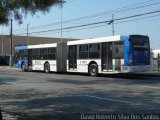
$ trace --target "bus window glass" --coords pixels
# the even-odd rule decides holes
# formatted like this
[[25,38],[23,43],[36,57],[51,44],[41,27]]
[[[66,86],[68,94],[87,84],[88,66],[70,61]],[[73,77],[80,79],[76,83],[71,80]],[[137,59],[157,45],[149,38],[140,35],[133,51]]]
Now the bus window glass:
[[88,45],[80,45],[79,48],[80,52],[87,52],[88,50]]
[[84,59],[88,58],[88,44],[86,45],[87,44],[83,45],[79,45],[79,57],[80,59]]
[[99,44],[90,44],[89,47],[89,51],[91,52],[95,52],[99,51]]
[[55,60],[56,58],[56,48],[48,48],[48,59],[51,60]]
[[131,55],[130,59],[132,60],[132,65],[149,65],[150,63],[150,51],[149,38],[147,36],[137,35],[131,35],[130,38],[131,48],[130,57]]
[[40,59],[40,49],[33,49],[33,59],[38,60]]
[[28,50],[23,50],[23,59],[27,59],[28,54]]
[[40,58],[43,59],[48,59],[48,49],[47,48],[43,48],[41,49],[40,50]]
[[99,58],[100,56],[100,50],[99,52],[100,48],[99,46],[101,45],[98,44],[90,44],[89,47],[89,58]]
[[15,55],[15,59],[21,59],[20,51],[16,51]]
[[114,59],[123,59],[124,57],[124,47],[123,42],[114,42]]
[[27,56],[28,52],[28,50],[20,50],[16,52],[15,58],[18,59],[27,59],[28,54]]
[[145,36],[140,36],[136,35],[138,36],[135,35],[133,37],[132,35],[130,39],[133,49],[136,50],[148,50],[150,48],[149,43],[149,38]]

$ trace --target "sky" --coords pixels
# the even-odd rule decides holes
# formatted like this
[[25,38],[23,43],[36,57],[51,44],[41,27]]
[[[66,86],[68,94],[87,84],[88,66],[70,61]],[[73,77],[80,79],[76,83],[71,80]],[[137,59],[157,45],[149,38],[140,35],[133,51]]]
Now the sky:
[[[148,35],[150,38],[151,49],[160,49],[160,31],[159,33],[160,25],[160,12],[154,12],[156,11],[160,11],[160,0],[67,0],[63,7],[55,6],[51,8],[49,13],[45,14],[38,12],[36,15],[32,16],[28,14],[23,20],[23,22],[20,26],[17,21],[13,21],[13,35],[26,36],[27,34],[27,23],[28,25],[29,36],[34,36],[59,38],[61,37],[71,39],[71,38],[82,39],[110,36],[112,35],[112,24],[108,24],[111,19],[113,14],[113,19],[115,19],[114,23],[114,27],[115,35],[122,35],[137,34]],[[10,26],[1,26],[0,34],[7,34],[8,36],[10,30]],[[137,17],[133,17],[127,20],[126,17],[137,15],[142,14],[145,13],[149,13],[151,14],[144,15]],[[101,22],[105,22],[101,24],[96,24],[88,26],[87,25],[93,23],[99,23]],[[115,20],[121,18],[125,18],[125,19],[121,20]],[[80,26],[85,25],[86,26],[80,27],[74,27],[76,26]],[[61,27],[63,30],[61,35]],[[72,30],[68,28],[73,27]]]

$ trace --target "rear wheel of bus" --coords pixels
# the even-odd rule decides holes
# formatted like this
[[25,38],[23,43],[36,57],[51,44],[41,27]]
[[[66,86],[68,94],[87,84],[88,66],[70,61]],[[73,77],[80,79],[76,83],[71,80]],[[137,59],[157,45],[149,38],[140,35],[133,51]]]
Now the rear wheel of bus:
[[44,67],[44,71],[45,73],[49,73],[50,71],[50,64],[49,63],[45,63]]
[[98,76],[98,68],[97,64],[91,64],[89,67],[89,73],[90,75],[95,77]]

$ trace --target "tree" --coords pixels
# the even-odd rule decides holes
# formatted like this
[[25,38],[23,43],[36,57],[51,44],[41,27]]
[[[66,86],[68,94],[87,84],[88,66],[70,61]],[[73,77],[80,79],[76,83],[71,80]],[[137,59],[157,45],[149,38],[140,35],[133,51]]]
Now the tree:
[[39,12],[45,13],[49,12],[50,8],[53,6],[60,6],[66,1],[62,0],[0,0],[0,24],[8,24],[10,19],[12,18],[13,19],[19,22],[20,23],[22,23],[23,17],[27,15],[29,13],[33,15],[34,15],[38,12],[41,11]]

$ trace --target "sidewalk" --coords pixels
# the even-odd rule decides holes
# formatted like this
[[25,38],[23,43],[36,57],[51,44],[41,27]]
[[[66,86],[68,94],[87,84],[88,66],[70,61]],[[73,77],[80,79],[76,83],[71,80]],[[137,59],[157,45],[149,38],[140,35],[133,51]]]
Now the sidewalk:
[[160,70],[159,72],[157,71],[147,71],[149,72],[145,72],[133,73],[128,73],[131,74],[136,75],[149,76],[158,76],[156,77],[160,76]]
[[18,68],[15,68],[13,65],[12,67],[8,66],[0,66],[0,70],[22,70]]

